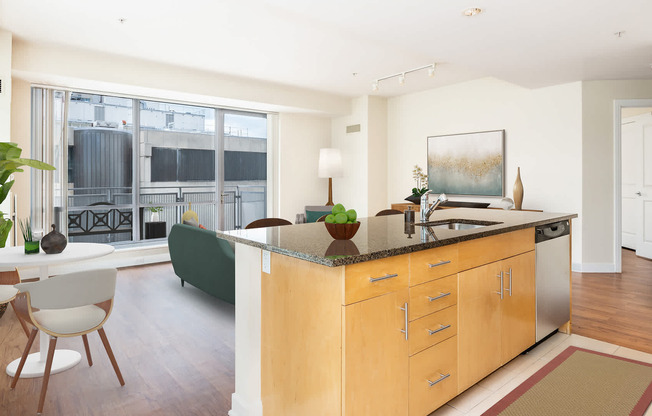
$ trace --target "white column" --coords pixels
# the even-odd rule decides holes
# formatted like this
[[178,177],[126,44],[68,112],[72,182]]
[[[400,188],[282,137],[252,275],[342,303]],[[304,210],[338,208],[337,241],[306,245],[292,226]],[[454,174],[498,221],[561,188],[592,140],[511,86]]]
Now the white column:
[[236,288],[235,309],[235,392],[232,396],[232,409],[228,412],[229,416],[263,416],[261,393],[261,249],[238,243],[236,247],[235,268],[235,284]]

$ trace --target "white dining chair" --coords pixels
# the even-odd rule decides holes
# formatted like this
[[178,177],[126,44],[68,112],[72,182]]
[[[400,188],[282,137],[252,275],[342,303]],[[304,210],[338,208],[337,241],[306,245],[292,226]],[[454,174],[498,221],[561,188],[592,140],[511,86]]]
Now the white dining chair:
[[40,397],[38,405],[38,414],[42,414],[56,344],[59,337],[82,336],[89,366],[93,366],[88,342],[87,334],[94,331],[98,332],[121,386],[125,383],[106,336],[103,326],[112,310],[117,274],[117,269],[101,269],[58,275],[46,280],[14,285],[20,291],[16,296],[16,313],[33,327],[10,388],[15,388],[33,342],[39,330],[51,335]]

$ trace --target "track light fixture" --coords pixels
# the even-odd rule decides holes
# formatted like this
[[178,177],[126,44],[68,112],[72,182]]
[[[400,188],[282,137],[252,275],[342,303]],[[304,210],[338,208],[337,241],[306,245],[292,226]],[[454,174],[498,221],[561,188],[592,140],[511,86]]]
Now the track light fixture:
[[429,77],[434,77],[436,64],[435,63],[416,68],[402,72],[383,77],[377,79],[373,81],[372,86],[373,91],[379,91],[379,85],[380,81],[381,81],[397,77],[400,85],[404,85],[406,76],[406,74],[422,70],[427,69]]

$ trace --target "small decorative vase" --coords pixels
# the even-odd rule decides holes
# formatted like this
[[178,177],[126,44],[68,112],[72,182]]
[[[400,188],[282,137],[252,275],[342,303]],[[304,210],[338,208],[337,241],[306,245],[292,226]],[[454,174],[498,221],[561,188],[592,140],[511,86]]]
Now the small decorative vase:
[[151,215],[150,221],[153,222],[159,222],[159,212],[152,212]]
[[41,241],[41,247],[46,254],[57,254],[62,252],[65,248],[67,244],[67,241],[64,235],[56,231],[56,226],[52,223],[52,231],[43,237]]
[[517,169],[517,177],[513,189],[514,208],[517,210],[522,210],[523,193],[524,194],[523,186],[520,175],[520,166]]
[[25,254],[35,254],[39,253],[39,241],[26,241],[24,247]]

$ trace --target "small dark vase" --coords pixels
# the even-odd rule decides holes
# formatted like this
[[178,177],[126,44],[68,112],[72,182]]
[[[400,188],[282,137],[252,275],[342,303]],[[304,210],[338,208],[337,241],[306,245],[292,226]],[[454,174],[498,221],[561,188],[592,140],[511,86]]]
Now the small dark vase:
[[404,199],[418,205],[420,204],[420,201],[421,197],[419,196],[411,195],[407,197]]
[[54,224],[52,224],[52,231],[43,237],[41,241],[41,247],[46,254],[57,254],[62,252],[65,248],[67,244],[67,241],[64,235],[56,231],[56,228]]

